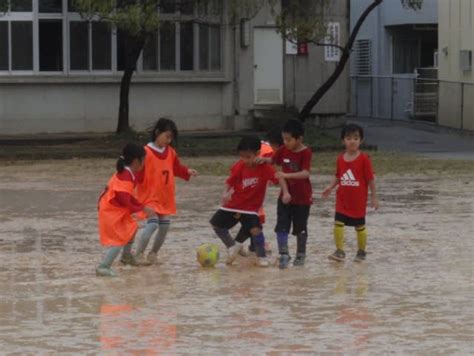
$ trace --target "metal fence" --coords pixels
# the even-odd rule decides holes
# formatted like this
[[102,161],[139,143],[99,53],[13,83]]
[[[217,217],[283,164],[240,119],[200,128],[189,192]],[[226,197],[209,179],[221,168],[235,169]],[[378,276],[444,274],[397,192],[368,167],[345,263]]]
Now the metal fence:
[[456,82],[442,81],[435,79],[428,79],[403,76],[352,76],[351,81],[351,111],[353,115],[376,118],[404,120],[420,120],[433,122],[442,125],[462,129],[474,130],[474,84]]

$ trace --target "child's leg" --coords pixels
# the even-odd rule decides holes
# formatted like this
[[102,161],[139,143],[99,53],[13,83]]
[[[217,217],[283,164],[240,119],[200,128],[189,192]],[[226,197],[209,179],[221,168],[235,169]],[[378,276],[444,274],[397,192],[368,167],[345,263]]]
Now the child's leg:
[[170,224],[170,221],[167,216],[164,216],[160,215],[159,218],[159,225],[158,232],[156,235],[151,252],[151,253],[156,254],[158,253],[164,242],[168,232]]
[[[218,210],[213,216],[210,221],[211,226],[216,234],[222,241],[227,248],[233,247],[236,243],[229,233],[229,229],[236,225],[238,223],[238,219],[234,215],[233,213],[228,211]],[[243,233],[241,238],[246,237]]]
[[358,249],[364,251],[365,251],[367,242],[367,231],[365,225],[360,225],[355,227],[357,235],[358,245]]
[[104,258],[102,262],[99,267],[108,268],[110,268],[115,259],[117,258],[121,251],[122,247],[118,246],[118,247],[108,247]]
[[344,236],[344,223],[336,220],[334,226],[334,240],[336,245],[336,249],[342,251],[344,251],[344,243],[345,245]]
[[148,244],[150,239],[155,231],[157,230],[159,223],[158,217],[154,216],[149,218],[145,226],[142,230],[138,239],[138,241],[136,251],[136,257],[139,258],[142,256]]
[[277,236],[278,247],[280,255],[289,255],[288,246],[288,235],[290,230],[291,224],[291,206],[283,203],[279,198],[277,205],[277,223],[275,229]]
[[297,258],[299,255],[300,259],[306,255],[306,248],[308,235],[307,230],[307,226],[309,215],[310,209],[310,205],[294,205],[293,208],[293,232],[297,238]]

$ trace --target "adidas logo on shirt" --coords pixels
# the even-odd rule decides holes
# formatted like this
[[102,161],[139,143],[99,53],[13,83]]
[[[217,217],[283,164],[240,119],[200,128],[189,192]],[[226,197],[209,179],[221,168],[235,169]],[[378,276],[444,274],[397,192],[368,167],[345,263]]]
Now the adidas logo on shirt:
[[348,169],[342,176],[340,181],[340,185],[343,186],[349,186],[358,187],[360,184],[358,180],[356,180],[351,169]]

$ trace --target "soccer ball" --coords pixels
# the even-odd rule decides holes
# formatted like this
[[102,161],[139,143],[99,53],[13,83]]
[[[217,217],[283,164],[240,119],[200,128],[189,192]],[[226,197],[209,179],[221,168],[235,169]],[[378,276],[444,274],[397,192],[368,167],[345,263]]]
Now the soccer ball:
[[212,267],[218,262],[219,258],[219,249],[217,245],[212,243],[207,243],[200,245],[197,249],[197,259],[201,266],[204,267]]

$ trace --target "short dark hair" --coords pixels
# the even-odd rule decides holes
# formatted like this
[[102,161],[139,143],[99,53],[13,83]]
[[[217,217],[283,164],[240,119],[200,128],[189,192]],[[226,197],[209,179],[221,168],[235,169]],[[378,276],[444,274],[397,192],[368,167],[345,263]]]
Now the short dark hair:
[[273,127],[267,132],[266,137],[269,143],[272,144],[279,145],[279,146],[283,145],[282,132],[282,130],[280,126],[277,126]]
[[361,139],[361,141],[364,137],[364,132],[361,126],[358,126],[360,125],[349,123],[351,124],[345,124],[342,129],[341,132],[341,139],[343,139],[347,136],[354,133],[358,132]]
[[178,136],[178,130],[176,124],[172,120],[165,118],[160,118],[153,127],[150,131],[151,141],[155,141],[158,136],[162,133],[167,131],[171,131],[173,134],[173,141],[177,142]]
[[261,146],[261,142],[259,138],[255,136],[248,136],[241,138],[237,147],[237,151],[239,152],[244,151],[258,152],[259,151]]
[[300,120],[294,119],[289,119],[284,125],[282,129],[282,132],[290,134],[293,138],[297,139],[303,136],[304,136],[304,128],[303,124]]

